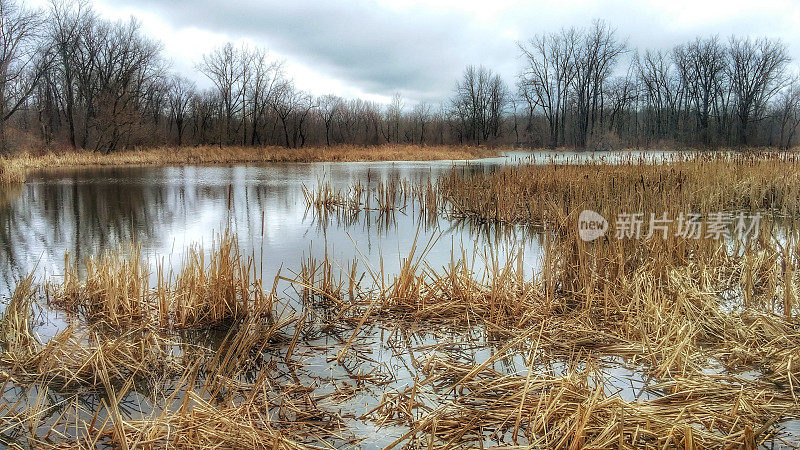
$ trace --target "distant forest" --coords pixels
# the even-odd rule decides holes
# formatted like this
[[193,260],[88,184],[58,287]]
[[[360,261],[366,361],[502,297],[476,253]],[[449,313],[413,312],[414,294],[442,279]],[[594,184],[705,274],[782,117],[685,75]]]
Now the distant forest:
[[800,85],[785,43],[770,38],[704,36],[658,51],[632,49],[618,31],[601,20],[582,28],[566,28],[554,33],[531,33],[531,39],[515,43],[521,57],[518,77],[508,81],[483,65],[468,66],[454,82],[452,96],[434,104],[406,102],[398,93],[388,105],[331,95],[315,96],[296,88],[280,62],[262,48],[226,44],[205,55],[195,68],[214,87],[202,90],[183,75],[171,72],[160,43],[145,36],[136,20],[113,22],[100,18],[87,2],[54,0],[47,10],[33,10],[20,1],[0,0],[0,154],[17,150],[82,148],[102,152],[139,147],[212,145],[273,146],[374,145],[387,143],[496,145],[530,147],[563,147],[602,150],[626,147],[699,147],[704,148],[750,146],[792,147],[798,143],[797,130],[800,123]]

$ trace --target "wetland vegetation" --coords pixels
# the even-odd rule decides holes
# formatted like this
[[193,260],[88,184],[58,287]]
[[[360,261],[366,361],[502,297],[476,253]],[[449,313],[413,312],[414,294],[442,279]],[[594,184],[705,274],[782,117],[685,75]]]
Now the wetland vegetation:
[[[205,248],[174,249],[166,255],[124,239],[91,257],[68,255],[54,274],[19,277],[1,318],[4,442],[37,447],[187,447],[422,446],[529,445],[536,447],[751,447],[796,444],[800,345],[796,229],[798,160],[794,154],[761,154],[619,154],[613,159],[528,155],[497,165],[480,161],[437,171],[411,164],[405,177],[391,169],[370,167],[356,176],[333,177],[336,165],[322,167],[322,176],[294,189],[317,240],[300,252],[291,268],[270,243],[264,255],[264,225],[253,228],[239,220],[252,213],[232,186],[220,189],[227,214]],[[589,243],[578,238],[577,213],[588,206],[611,218],[620,211],[761,212],[763,223],[749,239],[689,239],[673,234],[631,240],[613,234]],[[374,250],[358,237],[360,232],[385,240]],[[398,261],[384,254],[389,244],[404,248]]]

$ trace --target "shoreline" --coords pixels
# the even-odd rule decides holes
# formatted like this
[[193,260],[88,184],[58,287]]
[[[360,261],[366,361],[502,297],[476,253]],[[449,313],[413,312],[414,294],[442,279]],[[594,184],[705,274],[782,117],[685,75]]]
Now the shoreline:
[[344,162],[405,161],[470,160],[497,156],[512,148],[500,147],[495,148],[464,146],[436,146],[422,147],[411,145],[380,145],[364,147],[353,146],[315,147],[299,149],[287,149],[283,147],[241,147],[235,146],[223,147],[213,146],[191,147],[159,147],[143,150],[128,150],[106,155],[88,151],[81,151],[35,155],[22,153],[6,158],[0,157],[0,185],[11,185],[25,182],[30,173],[64,169],[114,167],[141,167],[207,165],[266,164],[279,163]]

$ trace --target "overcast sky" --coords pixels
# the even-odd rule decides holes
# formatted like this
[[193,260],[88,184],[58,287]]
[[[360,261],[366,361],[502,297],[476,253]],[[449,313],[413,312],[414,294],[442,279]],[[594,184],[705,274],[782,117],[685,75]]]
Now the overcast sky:
[[437,102],[451,94],[455,80],[467,64],[482,64],[500,73],[508,83],[512,84],[521,66],[515,42],[539,33],[554,31],[564,27],[589,25],[593,19],[603,19],[617,29],[620,36],[636,49],[666,49],[699,35],[719,34],[724,37],[733,34],[782,38],[788,45],[796,67],[800,61],[800,0],[590,0],[532,1],[494,0],[483,2],[456,0],[436,1],[414,0],[369,1],[295,0],[93,0],[95,10],[109,19],[125,19],[133,15],[141,21],[145,32],[161,41],[174,69],[196,79],[202,87],[208,84],[193,68],[203,54],[228,41],[250,43],[268,48],[273,55],[286,61],[287,71],[300,87],[316,94],[330,93],[385,102],[398,91],[411,103],[422,100]]

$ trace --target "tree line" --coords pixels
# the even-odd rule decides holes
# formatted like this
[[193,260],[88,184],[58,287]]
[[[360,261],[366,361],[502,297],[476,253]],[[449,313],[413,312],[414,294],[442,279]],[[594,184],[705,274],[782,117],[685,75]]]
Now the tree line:
[[159,42],[145,36],[138,21],[105,21],[84,0],[52,0],[46,11],[33,10],[14,0],[0,1],[0,149],[4,153],[21,147],[82,148],[106,153],[125,148],[194,145],[283,146],[293,148],[315,145],[371,145],[398,143],[423,145],[460,144],[609,149],[620,147],[694,146],[704,147],[760,145],[786,148],[796,145],[800,114],[800,86],[785,44],[778,39],[707,36],[674,46],[670,51],[633,50],[614,28],[599,20],[584,28],[567,28],[516,43],[522,62],[517,79],[507,81],[488,67],[468,65],[454,84],[452,96],[437,103],[407,102],[398,93],[386,104],[330,95],[316,96],[297,88],[279,60],[262,48],[228,43],[203,56],[194,68],[212,87],[203,90],[183,74],[172,72]]

